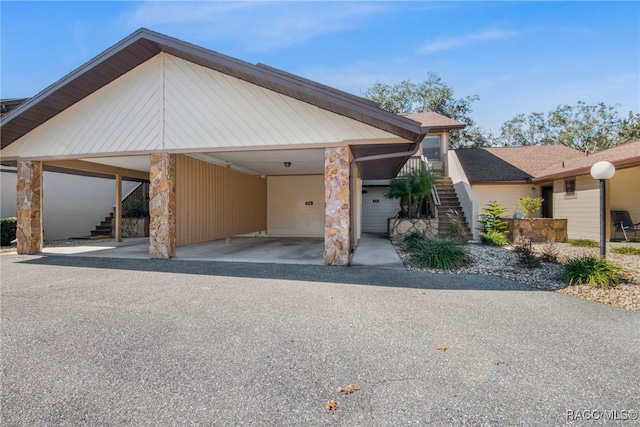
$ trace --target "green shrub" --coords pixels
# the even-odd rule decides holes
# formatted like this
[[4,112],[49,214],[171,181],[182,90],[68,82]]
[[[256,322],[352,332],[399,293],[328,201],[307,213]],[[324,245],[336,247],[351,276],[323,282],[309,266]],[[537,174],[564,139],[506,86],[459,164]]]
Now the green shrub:
[[0,246],[10,246],[12,241],[16,238],[17,217],[6,217],[4,218],[0,218]]
[[565,269],[567,285],[575,285],[586,284],[595,287],[609,287],[617,284],[623,279],[623,271],[621,267],[611,263],[605,259],[590,255],[571,260],[567,263]]
[[593,240],[585,239],[578,239],[571,241],[571,246],[581,247],[599,247],[599,242]]
[[505,213],[508,209],[503,207],[501,204],[496,201],[491,201],[487,208],[483,208],[483,213],[481,216],[482,229],[480,230],[485,233],[492,231],[508,235],[508,223],[502,219],[501,215]]
[[406,251],[411,252],[416,250],[421,247],[423,243],[427,238],[423,235],[417,232],[413,232],[405,236],[402,241],[402,246]]
[[539,211],[541,207],[543,202],[543,198],[539,197],[540,198],[523,197],[519,202],[522,213],[524,214],[526,218],[533,218],[535,214]]
[[464,247],[460,243],[455,240],[449,239],[435,239],[424,239],[421,243],[417,244],[415,249],[411,251],[411,260],[421,266],[426,268],[447,269],[451,269],[463,266],[468,262],[468,257]]
[[481,242],[486,245],[499,246],[501,247],[509,244],[509,241],[505,234],[492,230],[485,233],[481,235]]
[[633,255],[640,255],[640,248],[636,247],[628,246],[622,246],[624,247],[613,248],[612,247],[611,252],[618,254]]
[[122,208],[123,214],[122,213],[123,218],[140,218],[149,216],[149,199],[138,199],[134,200],[130,200],[122,204]]

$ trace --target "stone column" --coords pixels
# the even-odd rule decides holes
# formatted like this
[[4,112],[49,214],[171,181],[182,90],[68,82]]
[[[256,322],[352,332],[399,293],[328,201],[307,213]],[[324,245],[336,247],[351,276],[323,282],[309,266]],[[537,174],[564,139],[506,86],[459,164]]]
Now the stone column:
[[17,254],[35,254],[42,251],[43,243],[42,214],[42,162],[22,161],[17,161],[17,225],[16,229],[17,245]]
[[150,241],[150,258],[167,259],[174,258],[176,253],[176,221],[175,217],[176,205],[176,184],[175,155],[164,153],[155,153],[150,155],[150,184],[149,195],[150,225],[149,229]]
[[349,186],[351,153],[348,147],[325,148],[324,165],[325,203],[325,243],[324,260],[326,265],[348,265],[350,254],[350,193]]

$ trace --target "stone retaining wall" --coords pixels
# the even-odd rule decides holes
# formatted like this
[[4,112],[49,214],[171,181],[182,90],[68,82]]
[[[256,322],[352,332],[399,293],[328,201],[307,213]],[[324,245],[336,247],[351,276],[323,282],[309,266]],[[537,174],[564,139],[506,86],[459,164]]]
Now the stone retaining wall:
[[551,219],[543,218],[521,219],[504,219],[508,223],[509,231],[509,237],[512,241],[520,236],[526,237],[530,239],[534,242],[546,242],[550,240],[560,243],[566,243],[568,239],[567,225],[568,219]]
[[149,218],[123,218],[121,228],[121,234],[123,238],[149,237]]
[[415,232],[423,235],[427,237],[438,237],[438,219],[425,219],[403,218],[388,218],[388,234],[391,240],[396,240],[404,236]]

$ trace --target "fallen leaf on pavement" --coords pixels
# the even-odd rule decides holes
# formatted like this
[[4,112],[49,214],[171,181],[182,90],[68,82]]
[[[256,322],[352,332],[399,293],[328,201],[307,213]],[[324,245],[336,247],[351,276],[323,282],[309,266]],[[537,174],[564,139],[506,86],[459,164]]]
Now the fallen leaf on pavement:
[[345,394],[346,395],[350,394],[354,391],[359,390],[361,389],[357,386],[353,384],[349,384],[348,386],[339,388],[338,391]]
[[295,342],[294,338],[289,338],[288,341],[290,343],[294,343]]
[[324,406],[328,409],[330,414],[334,414],[337,409],[338,409],[340,405],[334,400],[330,400],[330,401],[325,402]]
[[427,293],[424,291],[419,291],[420,296],[421,295],[425,295]]
[[445,352],[443,351],[446,351],[448,348],[446,346],[441,346],[437,347],[437,350]]
[[350,323],[349,326],[351,328],[355,328],[358,326],[354,323]]
[[496,365],[508,365],[508,362],[504,360],[494,360],[493,364],[494,363]]

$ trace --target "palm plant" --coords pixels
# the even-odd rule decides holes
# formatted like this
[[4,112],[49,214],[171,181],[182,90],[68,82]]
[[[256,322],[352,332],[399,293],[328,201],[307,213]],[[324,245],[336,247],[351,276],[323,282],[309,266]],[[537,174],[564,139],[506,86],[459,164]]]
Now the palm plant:
[[424,200],[430,193],[432,188],[435,184],[436,179],[430,170],[423,168],[412,169],[406,176],[391,179],[389,191],[383,195],[389,199],[399,199],[400,207],[400,216],[407,218],[418,218],[420,213],[420,208]]

